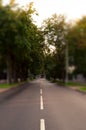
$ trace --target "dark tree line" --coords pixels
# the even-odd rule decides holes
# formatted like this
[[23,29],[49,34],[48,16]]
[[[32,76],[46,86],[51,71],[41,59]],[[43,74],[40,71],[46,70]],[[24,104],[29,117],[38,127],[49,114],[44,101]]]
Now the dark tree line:
[[75,74],[82,73],[85,77],[86,75],[86,23],[86,16],[83,17],[72,24],[68,23],[66,23],[66,18],[62,15],[58,15],[54,14],[49,18],[44,21],[42,27],[40,28],[37,27],[33,20],[32,15],[36,14],[36,10],[33,7],[33,3],[31,3],[25,8],[20,8],[15,4],[15,0],[10,0],[9,4],[5,6],[4,7],[1,0],[0,3],[0,75],[3,71],[4,70],[7,74],[8,83],[17,82],[19,78],[22,81],[26,80],[27,78],[32,76],[35,77],[40,74],[44,75],[49,79],[51,78],[56,79],[65,80],[66,67],[66,58],[65,56],[66,44],[68,44],[69,54],[68,52],[69,62],[69,66],[74,66],[76,70],[72,73]]
[[41,73],[41,68],[40,63],[42,66],[42,56],[43,56],[41,44],[42,36],[41,32],[34,23],[32,17],[32,16],[35,12],[35,10],[33,8],[33,3],[30,3],[29,6],[25,9],[18,8],[13,2],[12,0],[9,5],[4,6],[0,6],[0,53],[1,59],[4,59],[6,65],[7,71],[7,75],[8,81],[9,83],[13,82],[17,82],[18,78],[22,81],[27,79],[27,78],[30,72],[31,73],[36,75],[40,73]]

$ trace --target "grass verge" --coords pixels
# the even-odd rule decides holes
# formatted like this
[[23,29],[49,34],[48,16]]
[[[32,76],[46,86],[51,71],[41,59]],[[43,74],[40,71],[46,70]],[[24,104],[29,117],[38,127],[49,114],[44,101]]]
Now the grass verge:
[[78,90],[82,92],[86,92],[86,84],[75,82],[67,82],[69,83],[65,83],[67,87],[75,88],[75,90]]
[[15,87],[19,85],[19,83],[10,84],[4,83],[5,84],[0,84],[0,88],[10,88]]
[[82,87],[81,86],[80,91],[86,92],[86,87]]
[[85,87],[86,85],[86,84],[75,82],[69,82],[65,83],[65,85],[71,87],[71,86],[74,87]]

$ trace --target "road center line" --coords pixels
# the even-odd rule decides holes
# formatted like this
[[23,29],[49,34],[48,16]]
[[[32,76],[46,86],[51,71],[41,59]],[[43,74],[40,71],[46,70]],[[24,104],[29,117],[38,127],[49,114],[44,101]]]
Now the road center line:
[[40,89],[40,93],[42,96],[43,91],[42,93],[42,89]]
[[44,119],[40,119],[40,130],[45,130],[45,120]]
[[44,109],[43,100],[43,96],[40,96],[40,109],[43,110]]

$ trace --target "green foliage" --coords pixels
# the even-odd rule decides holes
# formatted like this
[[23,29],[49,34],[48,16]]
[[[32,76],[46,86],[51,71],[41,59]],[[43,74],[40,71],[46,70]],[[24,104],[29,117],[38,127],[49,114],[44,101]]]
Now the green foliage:
[[49,79],[52,77],[54,78],[55,76],[55,71],[54,70],[56,66],[56,62],[54,56],[50,54],[47,54],[46,58],[45,59],[45,68],[46,78]]
[[[49,49],[50,45],[55,47],[53,55],[51,51],[50,54],[51,52],[51,56],[48,58],[50,59],[48,64],[46,70],[49,76],[55,78],[64,79],[65,73],[65,46],[66,38],[65,38],[67,30],[66,28],[65,17],[61,15],[57,16],[55,13],[51,18],[48,18],[48,19],[44,21],[44,26],[43,26],[45,38],[46,38],[46,42],[45,47],[47,43],[47,45]],[[47,55],[49,52],[46,53],[46,54]],[[52,60],[53,58],[55,60]],[[52,64],[51,62],[52,61]]]
[[81,91],[86,92],[86,85],[85,87],[81,87],[80,90]]
[[67,38],[69,45],[69,57],[70,65],[73,64],[71,65],[75,65],[76,69],[74,73],[76,73],[74,74],[80,73],[84,75],[86,78],[86,18],[85,16],[83,17],[76,22],[73,26],[72,25],[70,29],[69,27],[69,30]]
[[[32,2],[24,9],[19,8],[16,4],[15,6],[15,0],[10,0],[10,1],[9,5],[4,6],[2,5],[2,1],[0,1],[0,72],[5,69],[7,69],[8,81],[11,83],[13,79],[15,83],[19,78],[24,81],[28,77],[28,73],[29,71],[29,75],[33,75],[33,77],[40,74],[46,74],[46,77],[49,78],[64,80],[65,76],[65,48],[66,42],[68,42],[69,48],[69,59],[70,65],[75,65],[76,67],[75,73],[82,73],[86,78],[86,16],[82,17],[82,19],[78,20],[73,26],[66,23],[65,21],[65,17],[61,15],[57,15],[55,14],[51,17],[45,20],[41,29],[40,29],[34,24],[32,16],[34,14],[36,14],[36,10],[33,7],[33,2]],[[53,51],[51,51],[51,48],[54,48]]]
[[43,72],[44,61],[44,57],[42,45],[41,43],[42,43],[44,39],[43,38],[43,34],[42,36],[41,30],[36,28],[37,29],[34,29],[32,34],[33,34],[34,37],[33,37],[35,40],[34,39],[31,45],[31,51],[30,55],[31,57],[30,72],[36,76],[37,75],[38,75]]
[[[5,59],[7,64],[8,80],[11,83],[13,79],[15,83],[18,79],[19,78],[22,80],[26,80],[26,79],[28,75],[28,69],[32,73],[36,75],[37,74],[40,72],[38,69],[40,68],[41,71],[42,66],[42,60],[43,55],[41,47],[41,41],[43,40],[43,36],[38,34],[40,34],[39,28],[38,30],[37,26],[33,23],[32,14],[36,13],[35,12],[35,9],[33,9],[33,3],[30,3],[26,9],[22,9],[17,7],[16,8],[12,6],[14,4],[14,0],[11,0],[9,5],[0,7],[0,55]],[[32,71],[33,70],[35,71]]]

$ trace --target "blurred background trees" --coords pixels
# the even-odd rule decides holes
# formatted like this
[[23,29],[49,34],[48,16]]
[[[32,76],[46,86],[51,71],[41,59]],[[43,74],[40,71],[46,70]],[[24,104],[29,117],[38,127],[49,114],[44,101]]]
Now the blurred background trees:
[[[45,72],[46,70],[46,75],[48,75],[48,77],[51,77],[55,79],[56,78],[63,80],[65,79],[65,50],[66,42],[67,26],[65,21],[65,17],[61,15],[57,15],[56,14],[52,15],[52,17],[45,20],[43,24],[44,34],[46,41],[45,46],[47,43],[48,45],[49,43],[48,48],[51,47],[49,48],[53,47],[52,48],[54,47],[53,53],[52,51],[50,51],[51,55],[50,53],[46,58],[46,59],[49,58],[48,61],[47,59],[45,64],[47,65],[45,65],[46,67]],[[47,62],[51,62],[49,63],[49,67]],[[48,55],[48,52],[47,53]],[[48,69],[50,70],[47,70]]]
[[25,9],[18,8],[14,3],[15,2],[11,0],[9,5],[4,6],[0,6],[0,56],[4,58],[6,66],[7,66],[7,75],[8,81],[9,83],[13,82],[17,82],[18,78],[25,81],[28,76],[28,71],[32,73],[33,70],[35,74],[35,75],[40,73],[40,65],[42,61],[41,58],[43,54],[42,51],[40,43],[41,43],[42,35],[39,35],[40,32],[36,25],[34,23],[31,15],[35,13],[35,11],[33,8],[33,3],[30,3],[28,7]]
[[30,3],[27,7],[23,8],[19,8],[17,4],[15,4],[15,0],[10,0],[9,4],[3,7],[2,0],[0,0],[0,78],[7,78],[9,83],[16,82],[18,82],[18,78],[22,81],[26,80],[27,78],[32,76],[35,77],[38,75],[45,75],[48,79],[52,78],[54,79],[65,80],[66,68],[66,46],[68,43],[68,53],[69,65],[68,69],[74,67],[74,71],[71,73],[73,77],[74,76],[78,74],[82,74],[85,78],[86,76],[86,16],[84,16],[73,23],[70,23],[66,22],[66,18],[62,15],[53,14],[50,18],[45,19],[41,27],[39,29],[35,23],[32,16],[37,14],[35,9],[33,7],[33,3]]
[[74,24],[70,26],[67,37],[68,42],[69,46],[69,59],[70,65],[74,65],[75,67],[74,75],[81,74],[85,77],[86,77],[86,66],[85,68],[86,64],[86,16],[83,16],[81,19],[77,20]]

